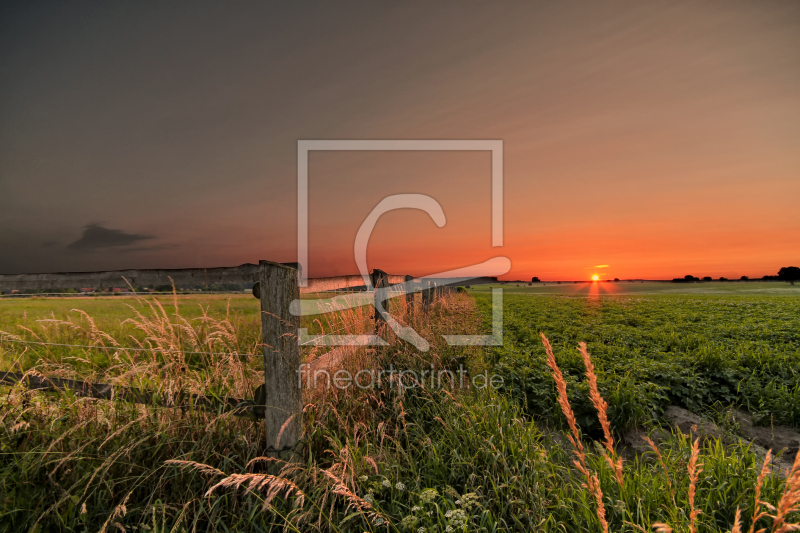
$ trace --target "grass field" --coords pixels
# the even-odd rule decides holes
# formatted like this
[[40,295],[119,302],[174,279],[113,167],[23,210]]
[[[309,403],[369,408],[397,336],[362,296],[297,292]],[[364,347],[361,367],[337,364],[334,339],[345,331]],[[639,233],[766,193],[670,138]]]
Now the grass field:
[[[396,304],[391,311],[430,341],[432,350],[423,354],[389,335],[390,346],[371,352],[354,350],[350,361],[356,368],[457,369],[463,364],[472,376],[485,371],[504,377],[503,388],[419,387],[306,391],[305,436],[302,462],[276,465],[262,457],[266,437],[259,421],[215,412],[100,401],[65,393],[37,393],[20,386],[0,388],[0,531],[412,531],[418,533],[468,531],[651,531],[654,524],[667,524],[676,531],[729,532],[735,528],[738,508],[745,532],[757,514],[757,528],[776,531],[799,520],[800,467],[788,478],[778,470],[762,469],[765,459],[740,440],[698,439],[668,430],[652,434],[655,447],[618,465],[617,443],[627,429],[656,430],[664,407],[674,403],[713,417],[734,405],[751,410],[759,422],[798,425],[800,366],[800,303],[794,288],[734,282],[736,294],[706,294],[712,284],[676,287],[661,283],[637,294],[596,292],[538,295],[535,288],[504,286],[504,346],[489,348],[446,346],[440,334],[475,334],[488,329],[490,299],[486,285],[438,300],[429,316]],[[258,302],[245,294],[136,300],[120,297],[101,299],[33,299],[0,301],[0,329],[21,339],[72,344],[103,344],[104,350],[0,343],[0,368],[147,386],[161,390],[201,392],[247,397],[262,378],[261,359],[236,354],[256,352],[259,337]],[[370,321],[367,307],[304,321],[313,333]],[[577,345],[585,340],[595,367],[590,373]],[[152,347],[152,352],[126,353],[120,346]],[[554,346],[550,357],[538,333],[545,332]],[[191,356],[193,350],[221,353],[217,356]],[[306,358],[320,353],[304,348]],[[594,390],[609,403],[605,409]]]
[[[155,333],[154,324],[142,324],[154,320],[165,324],[179,322],[188,334],[181,337],[181,327],[177,331],[177,336],[171,340],[173,347],[188,352],[228,352],[240,354],[261,354],[259,303],[251,294],[219,294],[215,295],[161,295],[138,298],[131,296],[99,297],[37,297],[0,300],[0,335],[13,336],[19,340],[78,345],[96,344],[136,348],[148,345],[147,338]],[[28,347],[27,351],[12,350],[0,359],[0,370],[26,370],[47,361],[51,363],[71,361],[69,367],[62,367],[56,376],[71,377],[69,370],[91,379],[101,379],[114,365],[113,350],[74,348],[66,346],[20,345],[16,347]],[[348,328],[351,333],[362,333],[368,328],[370,308],[361,307],[342,313],[303,317],[302,324],[312,334],[330,332],[346,324],[355,323],[354,327]],[[256,372],[261,368],[260,359],[253,359],[248,363]],[[303,295],[303,299],[314,300],[324,295]],[[100,339],[93,335],[97,330],[109,337]],[[306,349],[310,356],[314,356],[319,349]]]

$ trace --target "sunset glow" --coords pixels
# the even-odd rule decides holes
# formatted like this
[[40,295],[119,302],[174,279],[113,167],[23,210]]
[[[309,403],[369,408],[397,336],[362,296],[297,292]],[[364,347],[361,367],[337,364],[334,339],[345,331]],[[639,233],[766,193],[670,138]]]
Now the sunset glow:
[[[489,151],[311,151],[308,155],[308,276],[321,277],[356,273],[353,240],[369,212],[387,196],[402,193],[424,194],[439,203],[447,218],[441,227],[420,209],[394,210],[378,220],[367,251],[369,267],[420,276],[479,264],[501,255],[513,266],[500,280],[548,280],[671,279],[685,275],[756,279],[800,262],[799,174],[800,76],[795,51],[800,47],[800,3],[738,3],[735,8],[715,3],[631,3],[637,7],[532,3],[436,5],[429,2],[391,8],[362,3],[351,12],[330,4],[315,6],[313,17],[292,3],[275,10],[267,3],[230,11],[222,22],[216,3],[175,11],[167,24],[160,11],[132,4],[38,10],[23,2],[0,18],[4,30],[0,186],[0,274],[230,266],[261,261],[297,262],[299,139],[489,139],[502,141],[502,188],[492,189],[493,160]],[[502,246],[493,245],[492,198],[502,198]],[[123,36],[138,34],[146,27],[148,46]],[[409,21],[427,21],[408,38]]]
[[600,279],[599,276],[600,275],[595,274],[591,276],[593,281],[598,281]]

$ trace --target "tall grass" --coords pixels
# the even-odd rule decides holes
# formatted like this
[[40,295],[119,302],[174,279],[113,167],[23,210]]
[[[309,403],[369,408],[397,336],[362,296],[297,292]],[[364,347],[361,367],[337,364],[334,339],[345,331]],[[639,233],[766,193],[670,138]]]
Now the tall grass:
[[[317,387],[306,391],[305,432],[302,461],[285,464],[264,456],[267,441],[261,421],[206,410],[139,405],[79,397],[69,391],[57,394],[28,391],[21,385],[5,388],[0,410],[0,530],[11,531],[420,531],[649,531],[654,524],[677,531],[731,531],[736,521],[773,531],[790,531],[796,521],[800,475],[797,464],[786,479],[774,474],[744,445],[729,447],[675,433],[653,443],[653,453],[623,461],[587,349],[578,350],[603,438],[596,443],[583,434],[580,424],[569,422],[571,382],[566,379],[552,356],[551,381],[544,393],[571,427],[568,436],[533,421],[513,398],[490,388],[479,389],[448,380],[441,389],[407,381],[375,389]],[[48,322],[15,335],[44,340],[71,339],[103,347],[109,363],[101,365],[79,352],[40,351],[40,358],[23,370],[180,392],[198,392],[249,398],[262,376],[261,360],[238,356],[258,349],[252,327],[231,314],[182,319],[176,302],[170,307],[143,299],[125,324],[126,337],[104,331],[87,315],[72,321]],[[480,347],[448,347],[440,334],[480,334],[481,320],[473,299],[462,293],[438,299],[427,316],[396,298],[389,307],[393,315],[431,342],[431,351],[422,353],[384,333],[391,344],[371,352],[361,348],[345,352],[333,368],[457,369],[462,365],[473,375],[492,368]],[[313,333],[364,333],[371,327],[368,308],[341,309],[306,324]],[[324,353],[320,347],[304,347],[303,356],[310,362]],[[5,361],[27,356],[22,351],[4,354]],[[126,352],[124,346],[144,347],[152,352]],[[189,354],[198,350],[222,355]]]
[[[782,493],[775,507],[760,497],[770,458],[768,454],[756,481],[754,507],[751,530],[755,529],[757,521],[764,518],[772,519],[771,531],[778,533],[800,530],[800,523],[788,524],[787,517],[791,514],[800,511],[800,452],[798,454],[784,484]],[[609,531],[607,522],[602,490],[596,474],[587,468],[586,457],[577,425],[568,399],[566,382],[558,366],[549,341],[545,335],[541,334],[548,358],[548,364],[551,368],[558,392],[558,402],[572,432],[569,438],[576,457],[575,466],[586,478],[584,486],[595,498],[597,503],[596,512],[598,523],[604,532]],[[597,391],[593,365],[585,344],[581,343],[579,349],[586,368],[587,381],[590,385],[592,401],[598,412],[598,418],[604,430],[606,449],[601,452],[615,475],[620,487],[624,487],[624,471],[621,458],[611,459],[605,452],[615,456],[606,414],[607,405]],[[687,468],[688,475],[687,506],[681,509],[676,506],[676,514],[688,514],[688,524],[685,531],[692,533],[698,532],[698,517],[704,512],[696,504],[699,477],[703,470],[703,465],[700,459],[700,439],[696,438],[693,442]],[[651,525],[655,530],[667,533],[675,531],[668,523],[656,522]],[[648,437],[648,442],[655,452],[669,479],[670,471],[664,465],[663,458],[657,446]],[[739,530],[741,526],[741,510],[737,506],[731,530]],[[759,508],[762,504],[773,510],[775,514],[759,513]],[[672,486],[670,481],[670,491],[673,496]],[[642,527],[631,522],[631,526]]]

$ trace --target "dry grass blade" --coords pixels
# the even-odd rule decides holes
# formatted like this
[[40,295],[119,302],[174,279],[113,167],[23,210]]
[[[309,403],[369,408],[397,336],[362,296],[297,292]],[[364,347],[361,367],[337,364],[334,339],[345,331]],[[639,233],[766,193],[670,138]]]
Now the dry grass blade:
[[734,523],[731,533],[741,533],[741,511],[739,507],[737,507],[735,516]]
[[282,462],[279,458],[261,456],[256,458],[252,459],[247,463],[246,468],[250,468],[255,464],[263,462],[265,463],[276,462]]
[[332,468],[322,471],[325,476],[334,481],[333,493],[346,498],[348,503],[346,510],[348,512],[351,508],[355,508],[362,513],[373,522],[378,518],[382,519],[384,524],[389,524],[387,517],[377,512],[371,503],[361,498],[348,488],[345,482],[332,471],[337,467],[342,467],[339,463]]
[[205,494],[206,498],[219,488],[238,488],[242,485],[246,485],[246,492],[252,492],[266,489],[264,508],[267,508],[274,498],[284,492],[284,497],[288,499],[291,495],[295,497],[295,506],[302,507],[305,501],[305,495],[299,487],[292,482],[284,478],[267,474],[231,474],[210,488]]
[[590,491],[594,496],[597,504],[597,516],[604,533],[609,533],[609,527],[605,515],[605,507],[603,501],[603,494],[597,474],[593,474],[590,479],[590,483],[589,487]]
[[275,441],[274,448],[276,450],[281,450],[280,444],[282,436],[292,420],[295,418],[295,414],[291,414],[282,425],[279,431]]
[[578,467],[588,478],[589,476],[585,463],[585,454],[574,414],[568,399],[566,383],[562,373],[556,362],[552,348],[546,336],[541,332],[541,336],[547,355],[547,363],[553,374],[556,385],[558,396],[558,402],[563,414],[566,418],[571,431],[571,435],[570,440],[573,445],[576,457],[579,463]]
[[[546,336],[540,333],[547,355],[547,363],[553,374],[558,393],[558,402],[572,432],[569,439],[572,444],[577,459],[574,463],[578,469],[586,478],[586,486],[597,502],[597,516],[604,533],[609,533],[608,525],[605,513],[605,509],[602,499],[603,495],[597,476],[589,471],[586,465],[586,457],[575,418],[567,394],[566,382],[558,366],[551,346]],[[585,344],[581,345],[585,352]]]
[[800,524],[789,524],[786,521],[790,514],[800,510],[800,452],[797,452],[793,465],[786,480],[786,484],[782,495],[776,508],[776,513],[773,518],[773,533],[783,533],[800,530]]
[[211,466],[205,464],[192,461],[176,460],[167,460],[164,464],[170,465],[174,465],[178,466],[182,468],[189,467],[200,472],[204,474],[211,475],[220,475],[224,477],[225,473]]
[[605,457],[609,465],[615,473],[616,479],[621,487],[624,483],[622,458],[618,457],[614,448],[614,442],[610,426],[607,415],[608,404],[602,397],[599,392],[594,365],[588,352],[586,343],[580,342],[579,348],[586,370],[586,375],[590,388],[590,398],[593,405],[598,413],[598,419],[604,432],[604,444],[607,454]]
[[765,512],[758,513],[762,503],[760,499],[761,490],[765,479],[769,471],[769,463],[771,459],[771,450],[768,450],[765,459],[758,477],[755,492],[755,499],[752,523],[749,533],[755,533],[755,529],[757,521],[768,514]]
[[[127,512],[126,504],[132,493],[133,492],[129,492],[121,504],[115,507],[114,511],[112,513],[108,518],[100,529],[100,533],[105,533],[109,524],[113,525],[118,528],[120,528],[120,524],[114,523],[112,524],[113,520],[120,516],[124,516]],[[124,527],[122,530],[124,531]]]
[[690,482],[688,494],[688,498],[690,506],[690,516],[689,533],[696,533],[696,520],[698,515],[703,512],[695,507],[696,486],[700,472],[702,472],[702,463],[698,464],[699,450],[699,438],[694,441],[688,469],[690,478]]

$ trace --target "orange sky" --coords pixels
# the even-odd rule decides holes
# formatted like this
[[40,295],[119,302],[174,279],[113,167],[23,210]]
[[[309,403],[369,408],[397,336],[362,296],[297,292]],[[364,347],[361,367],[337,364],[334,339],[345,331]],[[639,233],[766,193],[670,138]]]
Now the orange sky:
[[227,8],[223,5],[125,5],[40,9],[22,4],[3,12],[0,45],[0,200],[0,273],[232,265],[261,260],[296,261],[297,139],[501,139],[504,143],[505,247],[491,248],[489,153],[312,153],[310,160],[310,276],[354,273],[353,238],[363,218],[386,194],[427,193],[442,204],[448,223],[439,229],[422,212],[395,212],[382,217],[370,242],[370,266],[398,273],[427,274],[478,263],[500,254],[512,259],[511,279],[588,279],[595,264],[606,277],[667,279],[687,274],[734,277],[775,274],[781,266],[800,265],[800,61],[800,2],[647,2],[377,5],[367,4]]

